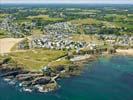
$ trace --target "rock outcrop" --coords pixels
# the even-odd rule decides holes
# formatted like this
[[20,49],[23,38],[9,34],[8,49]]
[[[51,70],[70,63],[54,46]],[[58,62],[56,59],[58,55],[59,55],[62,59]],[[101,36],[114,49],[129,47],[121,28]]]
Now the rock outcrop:
[[49,77],[41,77],[37,78],[31,83],[35,85],[37,84],[41,85],[45,85],[49,83],[51,80],[51,78]]

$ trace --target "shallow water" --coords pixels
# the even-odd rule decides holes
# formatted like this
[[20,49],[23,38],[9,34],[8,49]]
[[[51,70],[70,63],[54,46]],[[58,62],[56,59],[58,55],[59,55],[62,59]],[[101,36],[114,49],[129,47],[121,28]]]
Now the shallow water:
[[59,84],[61,85],[61,88],[54,92],[50,93],[31,93],[23,92],[19,91],[18,87],[13,86],[9,85],[5,82],[3,82],[0,78],[0,100],[133,100],[133,57],[123,56],[116,56],[112,57],[102,57],[100,58],[96,61],[86,64],[83,73],[79,76],[73,77],[61,80],[59,80]]

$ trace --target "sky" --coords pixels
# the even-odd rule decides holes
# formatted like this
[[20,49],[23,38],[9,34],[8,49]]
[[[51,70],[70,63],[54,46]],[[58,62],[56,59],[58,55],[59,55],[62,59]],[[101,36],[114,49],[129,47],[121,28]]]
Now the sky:
[[106,4],[133,4],[133,0],[0,0],[0,3],[70,3],[74,4],[75,3],[76,4],[87,3],[91,3]]

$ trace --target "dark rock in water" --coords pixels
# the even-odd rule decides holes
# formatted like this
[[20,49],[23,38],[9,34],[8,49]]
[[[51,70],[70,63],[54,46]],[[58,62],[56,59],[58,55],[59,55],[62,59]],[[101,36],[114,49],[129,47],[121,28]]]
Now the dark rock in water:
[[5,73],[1,75],[0,76],[0,77],[13,76],[15,77],[16,75],[21,74],[27,73],[28,72],[18,69],[16,70],[10,71]]
[[14,76],[8,76],[5,78],[10,79],[14,79]]
[[29,74],[20,74],[16,76],[16,79],[20,81],[30,81],[37,77],[42,77],[44,75],[40,74],[33,74],[27,73]]
[[44,85],[47,84],[51,81],[51,78],[49,77],[41,77],[43,78],[38,78],[33,81],[34,86],[36,84]]
[[[25,71],[23,68],[19,67],[13,67],[6,65],[8,64],[2,64],[4,65],[0,66],[0,77],[2,77],[6,79],[7,78],[9,80],[10,84],[14,84],[14,81],[11,80],[13,80],[20,82],[19,85],[20,87],[25,88],[26,91],[30,91],[27,89],[31,88],[29,89],[33,90],[37,87],[35,86],[38,86],[37,90],[44,92],[46,91],[46,92],[54,90],[57,88],[57,84],[55,80],[55,79],[59,76],[54,73],[52,74],[53,76],[53,78],[51,77],[51,72],[49,76],[45,76],[43,73],[39,72],[35,72]],[[57,69],[59,71],[65,70],[64,69],[62,66]]]
[[10,72],[0,75],[0,77],[13,76],[15,76],[19,74],[21,72],[19,71],[13,71],[11,72]]
[[39,90],[39,92],[48,92],[56,90],[59,86],[57,85],[59,84],[54,83],[50,83],[45,85],[44,85],[42,90]]
[[10,70],[10,69],[6,67],[1,66],[0,69],[1,74],[2,73],[11,71]]
[[33,80],[33,77],[32,76],[28,76],[28,75],[24,77],[17,77],[17,80],[20,81],[28,81]]
[[0,69],[1,74],[2,73],[6,73],[8,72],[21,70],[23,69],[18,67],[14,68],[8,67],[6,66],[2,66]]

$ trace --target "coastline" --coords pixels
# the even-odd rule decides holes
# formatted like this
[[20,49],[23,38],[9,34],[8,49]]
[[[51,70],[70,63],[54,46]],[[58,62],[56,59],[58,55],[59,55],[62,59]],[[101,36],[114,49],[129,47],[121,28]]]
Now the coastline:
[[[133,89],[127,85],[133,84],[132,80],[133,76],[132,72],[133,44],[133,28],[130,21],[132,21],[132,13],[129,12],[133,9],[131,5],[113,5],[103,4],[99,6],[94,4],[90,6],[86,5],[66,5],[62,4],[52,5],[26,5],[17,5],[6,5],[2,7],[0,17],[0,81],[4,81],[4,85],[9,85],[14,88],[22,92],[22,94],[27,94],[36,92],[36,94],[41,93],[44,95],[48,93],[55,92],[55,97],[51,99],[51,94],[49,99],[43,97],[42,99],[50,100],[55,100],[57,96],[61,100],[72,98],[72,99],[77,98],[82,100],[84,96],[88,100],[91,95],[97,98],[101,97],[106,100],[105,96],[112,95],[108,98],[119,98],[124,99],[124,96],[128,98],[124,100],[130,99],[130,93]],[[1,85],[2,88],[0,92],[0,100],[1,100],[1,96],[5,98],[6,96],[15,100],[20,96],[13,98],[12,94],[11,97],[9,92],[5,92],[6,88]],[[65,93],[64,86],[65,84],[65,88],[70,90]],[[33,99],[38,98],[38,96],[33,95]],[[12,88],[11,90],[11,94],[14,93]],[[79,79],[75,81],[75,77]],[[63,82],[64,80],[68,80],[67,82]],[[57,92],[61,90],[61,94]],[[122,95],[118,95],[121,91]],[[25,100],[29,99],[27,96]],[[72,88],[70,85],[72,82]],[[116,91],[118,93],[115,95]],[[67,94],[68,92],[70,96]],[[128,95],[124,95],[125,93]]]
[[4,79],[10,80],[10,82],[15,79],[16,81],[20,82],[19,85],[21,88],[22,86],[23,91],[32,92],[33,90],[37,90],[39,92],[48,92],[57,90],[60,86],[57,82],[56,80],[59,79],[72,76],[79,75],[82,71],[83,66],[86,62],[90,61],[90,62],[95,60],[99,57],[103,55],[104,56],[120,55],[129,56],[133,56],[133,49],[129,49],[125,50],[121,49],[116,49],[116,52],[111,54],[108,52],[102,52],[102,54],[91,54],[77,55],[70,59],[73,63],[74,64],[69,65],[67,70],[65,69],[59,69],[59,71],[53,73],[53,72],[45,76],[43,72],[37,72],[27,71],[22,68],[19,66],[16,68],[10,68],[8,64],[0,64],[0,71],[2,74],[0,76],[1,77]]
[[[112,89],[112,81],[114,82],[115,87],[113,87],[120,90],[119,94],[123,93],[123,91],[125,91],[122,98],[126,99],[130,99],[128,97],[131,92],[132,94],[132,89],[130,86],[132,86],[132,84],[128,85],[128,87],[125,90],[125,87],[120,87],[119,89],[119,86],[120,85],[116,84],[116,80],[118,80],[118,77],[115,75],[119,74],[119,77],[123,79],[124,78],[125,80],[125,77],[121,76],[123,71],[123,69],[120,68],[122,67],[117,67],[118,65],[122,66],[126,69],[123,64],[125,62],[130,62],[130,67],[126,66],[128,67],[126,68],[132,68],[132,60],[133,58],[129,58],[128,56],[123,56],[115,55],[117,56],[112,56],[111,58],[105,57],[104,56],[99,58],[98,61],[93,61],[95,62],[85,64],[83,71],[80,75],[81,76],[72,76],[69,78],[61,79],[57,81],[60,85],[61,87],[54,91],[46,93],[30,92],[32,93],[25,92],[21,90],[17,87],[16,89],[15,87],[8,84],[2,80],[1,87],[1,93],[3,94],[0,96],[4,98],[8,95],[5,93],[8,93],[11,99],[12,99],[16,100],[16,94],[21,94],[21,96],[17,97],[17,99],[18,99],[23,96],[23,98],[22,100],[32,99],[37,100],[39,96],[41,100],[43,100],[45,97],[46,99],[47,100],[55,100],[55,99],[57,95],[55,94],[59,94],[62,95],[62,92],[66,94],[58,98],[57,100],[63,100],[64,98],[65,97],[71,100],[76,99],[77,99],[77,93],[83,95],[83,96],[79,99],[82,100],[84,96],[84,98],[89,96],[90,98],[91,99],[95,97],[95,95],[92,95],[91,91],[93,91],[93,90],[96,91],[95,94],[99,94],[100,93],[103,97],[103,92],[106,94],[108,89],[106,90],[106,86],[108,86],[109,90],[111,90],[114,94],[115,96],[115,89]],[[111,64],[112,61],[118,62],[118,64],[117,62],[115,67],[114,64]],[[132,71],[129,69],[129,74],[127,75],[132,75]],[[99,88],[100,88],[101,91],[104,87],[105,88],[104,91],[102,91],[102,94],[99,90]],[[96,85],[96,83],[99,87],[95,90]],[[101,74],[101,72],[106,71],[105,76],[102,72]],[[110,78],[106,77],[113,77],[111,82]],[[102,83],[100,82],[104,83],[102,86],[98,84]],[[106,66],[103,66],[104,62],[106,63]],[[111,95],[107,97],[109,98],[113,96]],[[94,76],[97,75],[97,78],[91,76]],[[126,85],[123,86],[127,85],[126,83],[121,83]],[[111,69],[114,68],[112,69],[116,71],[109,70]],[[111,71],[112,73],[108,72],[107,71]],[[112,57],[113,57],[114,60],[112,60]],[[125,60],[125,59],[129,59],[130,60]],[[120,70],[121,69],[121,73],[119,72]],[[127,98],[124,96],[127,95]],[[85,93],[89,93],[89,95],[87,94]],[[53,98],[51,99],[51,95]],[[107,67],[108,69],[108,70],[106,69]],[[114,72],[116,73],[114,74],[113,72]],[[119,80],[120,82],[122,81],[120,80]],[[132,97],[132,95],[129,96]],[[116,99],[116,97],[113,98]],[[94,64],[97,63],[99,64]],[[130,82],[132,81],[131,79]],[[2,91],[4,90],[5,92]],[[11,92],[13,91],[14,93]],[[99,98],[101,97],[100,95]],[[74,90],[73,88],[74,86]],[[82,86],[82,90],[81,88]],[[105,98],[101,98],[103,99]],[[117,87],[118,85],[118,88]]]
[[[77,54],[75,62],[74,60],[73,63],[66,67],[68,69],[60,69],[57,71],[48,73],[44,73],[40,71],[41,72],[36,72],[28,71],[24,69],[20,66],[16,67],[16,68],[12,66],[11,68],[9,63],[9,65],[4,63],[1,63],[0,66],[0,77],[4,79],[6,81],[7,79],[7,83],[13,83],[14,81],[19,82],[19,87],[21,87],[23,91],[30,92],[34,91],[41,92],[49,92],[57,90],[60,86],[57,81],[57,79],[68,78],[68,77],[80,75],[81,72],[83,67],[83,64],[87,62],[87,61],[91,61],[95,58],[97,58],[93,56],[95,55],[82,55],[82,58],[80,54],[78,58],[78,56]],[[79,58],[81,57],[81,59]]]
[[133,56],[133,49],[116,49],[116,53],[119,55],[124,55]]

